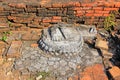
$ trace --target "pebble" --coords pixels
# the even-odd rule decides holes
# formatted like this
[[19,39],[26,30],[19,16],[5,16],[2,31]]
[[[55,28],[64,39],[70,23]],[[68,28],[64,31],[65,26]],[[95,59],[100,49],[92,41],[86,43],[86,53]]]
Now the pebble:
[[40,76],[36,77],[36,80],[38,80],[42,79],[42,75],[38,75]]

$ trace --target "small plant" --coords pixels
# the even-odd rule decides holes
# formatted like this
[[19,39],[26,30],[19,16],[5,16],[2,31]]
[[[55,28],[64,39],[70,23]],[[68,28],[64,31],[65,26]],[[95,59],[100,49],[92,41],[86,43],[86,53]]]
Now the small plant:
[[10,25],[8,26],[11,27],[13,26],[12,23],[13,22],[8,21],[6,22]]
[[115,19],[115,15],[111,13],[108,17],[105,18],[104,25],[104,29],[109,32],[113,31],[112,30],[116,25]]
[[48,72],[38,72],[37,74],[37,78],[38,76],[42,76],[41,80],[46,80],[44,79],[50,75],[50,73]]
[[11,32],[9,31],[5,32],[3,32],[3,35],[1,39],[2,41],[6,42],[9,34],[11,34]]

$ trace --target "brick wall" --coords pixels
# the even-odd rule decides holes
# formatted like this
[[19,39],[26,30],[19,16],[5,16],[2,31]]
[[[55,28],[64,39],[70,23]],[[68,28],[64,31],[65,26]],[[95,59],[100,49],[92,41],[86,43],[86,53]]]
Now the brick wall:
[[47,25],[59,22],[76,23],[92,24],[96,24],[98,27],[102,27],[103,26],[103,22],[106,16],[109,16],[110,12],[113,11],[118,11],[120,7],[120,1],[110,0],[111,1],[107,1],[101,0],[103,1],[98,0],[97,1],[87,2],[82,2],[78,1],[63,3],[52,3],[48,5],[45,5],[37,3],[30,4],[24,3],[1,3],[0,6],[0,30],[27,30],[29,28],[41,28],[48,27]]

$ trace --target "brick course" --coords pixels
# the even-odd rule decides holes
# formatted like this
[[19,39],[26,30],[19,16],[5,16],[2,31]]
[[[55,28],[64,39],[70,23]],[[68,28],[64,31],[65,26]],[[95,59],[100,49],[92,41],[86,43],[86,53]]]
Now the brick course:
[[[62,22],[72,23],[81,22],[85,21],[85,24],[98,24],[98,26],[103,27],[103,21],[97,20],[101,18],[99,17],[104,17],[103,19],[109,15],[111,11],[118,11],[120,7],[120,2],[118,1],[113,0],[111,1],[106,1],[102,0],[102,1],[97,0],[89,2],[91,1],[87,0],[89,1],[84,0],[86,1],[72,1],[65,3],[50,3],[45,1],[45,2],[38,4],[40,3],[32,3],[34,4],[27,3],[27,4],[23,2],[21,3],[9,2],[11,3],[5,4],[1,4],[0,9],[0,20],[2,23],[6,23],[10,22],[11,23],[15,23],[19,24],[26,25],[26,27],[30,27],[35,25],[35,27],[38,27],[42,25],[43,24],[53,23]],[[35,21],[33,20],[37,18],[38,21]],[[14,28],[13,30],[17,29],[14,27],[11,27]],[[11,28],[10,25],[8,28],[12,29]],[[84,19],[86,18],[91,18],[89,19]],[[91,19],[92,17],[92,21]],[[0,30],[2,30],[1,28]]]

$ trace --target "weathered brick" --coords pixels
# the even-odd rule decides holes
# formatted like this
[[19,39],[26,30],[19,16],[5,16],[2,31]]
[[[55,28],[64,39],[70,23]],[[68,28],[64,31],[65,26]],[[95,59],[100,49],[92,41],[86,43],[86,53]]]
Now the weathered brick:
[[86,13],[90,13],[90,14],[95,12],[93,11],[95,10],[87,10]]
[[33,34],[29,31],[28,32],[22,35],[22,40],[26,41],[30,41],[32,38]]
[[84,14],[86,12],[82,10],[79,10],[75,12],[78,14],[82,14],[80,13]]
[[38,28],[40,25],[37,23],[29,23],[27,26],[31,28]]
[[15,20],[17,18],[13,16],[8,16],[7,19],[10,20]]
[[17,6],[16,5],[16,3],[9,3],[8,6],[13,7]]
[[20,13],[18,14],[11,14],[11,16],[16,17],[27,17],[31,16],[27,13]]
[[63,20],[60,20],[52,19],[51,23],[52,22],[55,23],[53,22],[57,23],[55,22],[61,22]]
[[8,28],[9,26],[9,24],[8,23],[4,23],[0,22],[0,28]]
[[115,3],[113,2],[107,2],[103,4],[106,6],[104,7],[114,7],[115,5]]
[[36,13],[37,11],[37,9],[35,8],[26,8],[25,11],[29,13]]
[[104,7],[93,7],[93,10],[101,10],[102,12],[103,8]]
[[52,19],[61,20],[61,16],[53,16]]
[[7,11],[0,11],[0,16],[9,16],[11,14]]
[[82,3],[81,6],[86,7],[90,7],[94,6],[93,3]]
[[95,47],[103,49],[108,50],[108,48],[107,41],[105,41],[97,39],[96,42]]
[[93,14],[87,13],[84,15],[86,16],[90,17],[88,16],[93,16]]
[[62,3],[55,3],[51,5],[53,6],[51,7],[57,8],[55,7],[59,8],[57,7],[62,7]]
[[83,7],[82,10],[91,10],[93,8],[91,7]]
[[40,6],[40,4],[38,3],[30,3],[26,5],[26,8],[39,8]]
[[14,6],[17,8],[24,8],[25,10],[26,6],[24,3],[19,3]]
[[106,10],[111,11],[117,11],[119,9],[117,8],[104,8],[104,10],[105,10],[108,11]]
[[95,13],[94,16],[99,17],[104,15],[101,13]]
[[102,15],[106,17],[110,15],[111,14],[104,14]]
[[75,15],[77,16],[80,17],[78,16],[83,16],[85,14],[82,13],[77,14]]
[[95,10],[95,13],[105,14],[109,14],[110,11],[105,11]]
[[117,66],[113,66],[115,67],[112,67],[109,71],[113,78],[115,78],[119,76],[120,76],[120,68],[117,67]]
[[0,17],[0,22],[2,23],[6,23],[8,21],[7,17]]
[[47,17],[46,17],[43,19],[42,20],[43,23],[47,23],[51,22],[51,18]]
[[12,41],[11,45],[7,53],[7,58],[15,58],[16,56],[16,58],[20,57],[21,53],[22,42],[20,41]]
[[81,5],[81,3],[79,2],[75,2],[75,6],[77,7],[80,7]]
[[73,10],[82,10],[82,7],[74,7]]
[[115,5],[115,7],[120,7],[120,2],[116,2]]
[[67,2],[69,3],[65,3],[64,2],[63,7],[71,7],[75,6],[75,3],[73,2]]

